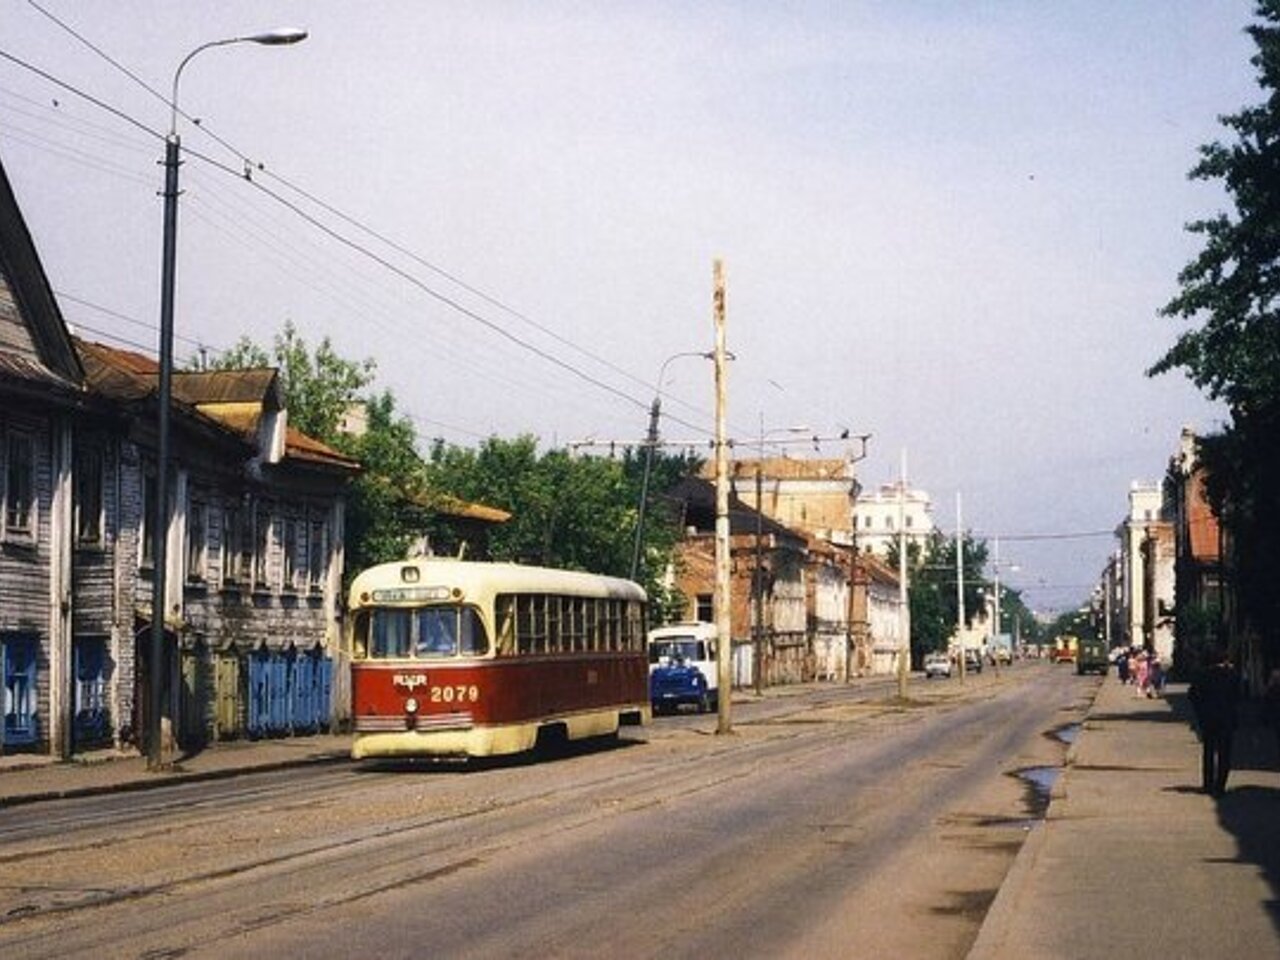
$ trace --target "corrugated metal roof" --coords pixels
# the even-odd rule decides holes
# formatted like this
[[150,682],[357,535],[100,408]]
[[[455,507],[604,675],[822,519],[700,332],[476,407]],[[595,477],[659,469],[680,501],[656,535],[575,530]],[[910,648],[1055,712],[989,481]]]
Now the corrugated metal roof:
[[116,400],[136,400],[145,397],[154,391],[154,380],[158,368],[153,362],[139,355],[124,351],[103,344],[72,338],[85,371],[87,386],[94,392]]
[[[256,435],[265,405],[278,403],[278,374],[274,369],[260,368],[255,370],[175,373],[172,389],[174,400],[238,437],[252,441]],[[149,396],[156,390],[159,368],[155,360],[134,352],[76,338],[75,343],[85,367],[90,389],[119,400],[136,400]],[[286,433],[286,457],[351,470],[359,469],[359,462],[290,426]]]
[[195,405],[230,403],[257,403],[277,410],[280,403],[277,371],[269,368],[247,370],[187,371],[175,373],[173,384],[173,396]]
[[354,470],[359,469],[360,465],[358,461],[339,452],[320,441],[305,434],[293,427],[286,427],[286,456],[297,459],[319,462]]
[[69,390],[78,390],[77,385],[53,372],[37,361],[21,355],[0,350],[0,376],[23,381],[33,384],[55,386]]

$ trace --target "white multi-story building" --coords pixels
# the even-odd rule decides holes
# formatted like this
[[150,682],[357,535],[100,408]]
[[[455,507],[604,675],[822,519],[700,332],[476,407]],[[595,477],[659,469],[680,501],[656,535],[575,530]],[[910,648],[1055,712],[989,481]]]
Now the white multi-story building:
[[860,493],[856,501],[857,544],[860,551],[871,552],[883,557],[888,555],[891,545],[896,544],[902,533],[910,543],[925,543],[935,529],[932,513],[932,502],[927,492],[899,482],[883,484],[877,491]]
[[1161,512],[1163,494],[1159,484],[1134,482],[1129,489],[1129,515],[1116,531],[1121,543],[1121,601],[1123,613],[1122,627],[1128,644],[1153,650],[1166,664],[1171,662],[1173,649],[1174,549],[1172,524],[1163,518]]

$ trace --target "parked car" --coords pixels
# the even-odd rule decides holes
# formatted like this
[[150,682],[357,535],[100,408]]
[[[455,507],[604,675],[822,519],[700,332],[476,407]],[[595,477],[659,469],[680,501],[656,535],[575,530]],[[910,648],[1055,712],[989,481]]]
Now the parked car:
[[927,655],[924,660],[924,671],[926,678],[941,677],[950,677],[952,673],[952,663],[948,654],[935,652]]
[[983,668],[982,659],[979,651],[975,649],[966,649],[964,652],[964,669],[966,673],[981,673]]
[[693,705],[700,714],[718,708],[717,691],[709,688],[706,676],[696,667],[677,658],[668,663],[654,667],[650,673],[650,697],[653,714],[673,712],[685,704]]

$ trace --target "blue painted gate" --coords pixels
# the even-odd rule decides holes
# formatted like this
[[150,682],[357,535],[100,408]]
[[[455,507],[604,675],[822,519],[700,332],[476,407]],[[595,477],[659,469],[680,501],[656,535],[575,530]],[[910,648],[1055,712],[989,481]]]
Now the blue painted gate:
[[107,695],[109,663],[106,639],[101,637],[76,638],[73,648],[74,693],[75,709],[72,731],[74,749],[110,744],[112,735]]
[[299,653],[293,646],[284,651],[272,651],[264,647],[253,651],[248,658],[248,734],[253,738],[317,732],[329,726],[332,664],[319,647]]
[[3,699],[3,743],[6,748],[35,745],[39,737],[38,710],[38,646],[35,638],[19,635],[11,635],[0,639],[4,676]]

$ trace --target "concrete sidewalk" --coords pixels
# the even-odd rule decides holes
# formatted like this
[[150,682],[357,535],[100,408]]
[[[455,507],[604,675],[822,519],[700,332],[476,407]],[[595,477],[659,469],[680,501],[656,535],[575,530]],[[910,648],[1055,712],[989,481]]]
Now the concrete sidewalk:
[[146,759],[131,752],[125,755],[110,751],[87,754],[67,763],[44,757],[18,754],[0,757],[0,809],[17,804],[142,789],[182,782],[229,778],[246,772],[279,769],[308,763],[349,762],[351,741],[349,736],[321,735],[220,743],[196,753],[176,757],[172,769],[159,773],[148,772]]
[[985,920],[969,960],[1001,958],[1255,958],[1280,956],[1280,776],[1274,740],[1249,709],[1236,739],[1234,765],[1225,796],[1216,801],[1200,791],[1200,745],[1191,726],[1185,686],[1171,685],[1165,699],[1141,699],[1112,674],[1104,681],[1054,789],[1046,821],[1031,831]]

